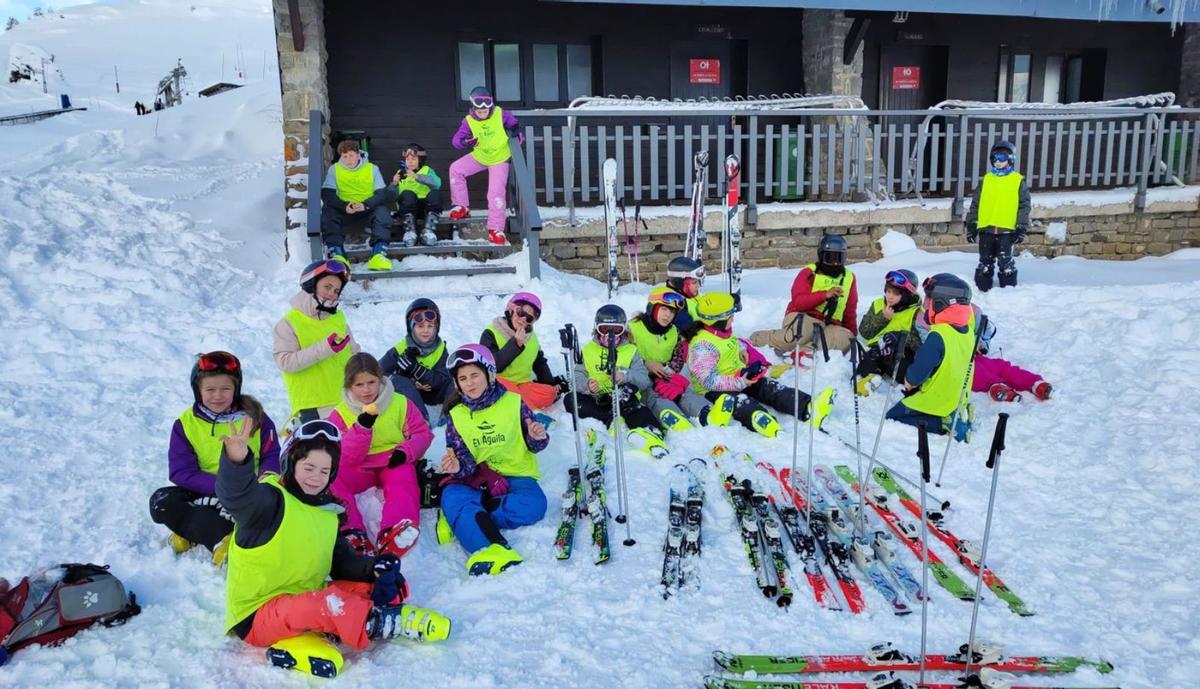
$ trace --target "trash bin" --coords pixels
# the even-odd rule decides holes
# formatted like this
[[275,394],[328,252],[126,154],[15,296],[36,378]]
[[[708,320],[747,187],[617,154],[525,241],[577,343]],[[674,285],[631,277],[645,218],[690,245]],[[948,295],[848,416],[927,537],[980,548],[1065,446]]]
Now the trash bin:
[[[775,166],[773,173],[774,183],[770,195],[777,200],[789,201],[802,200],[804,196],[804,188],[798,185],[795,175],[799,144],[799,133],[789,131],[786,138],[781,137],[776,153]],[[780,187],[779,180],[783,180],[783,172],[786,168],[787,172],[787,184]]]
[[60,107],[64,110],[72,108],[68,94],[60,94]]

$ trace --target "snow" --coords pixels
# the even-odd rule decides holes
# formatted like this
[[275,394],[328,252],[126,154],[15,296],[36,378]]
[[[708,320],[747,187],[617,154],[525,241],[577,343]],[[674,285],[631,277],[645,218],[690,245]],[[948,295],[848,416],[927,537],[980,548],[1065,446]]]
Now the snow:
[[[0,433],[6,452],[0,491],[0,575],[12,581],[45,565],[67,561],[107,562],[138,596],[144,612],[123,627],[83,632],[59,648],[22,649],[0,672],[3,687],[306,687],[309,678],[268,667],[261,651],[222,634],[224,577],[201,552],[175,557],[147,516],[146,498],[167,480],[165,451],[172,421],[192,401],[186,378],[195,352],[220,348],[237,352],[247,371],[246,387],[281,422],[286,406],[283,384],[272,362],[270,331],[295,289],[296,267],[283,264],[279,87],[273,78],[149,117],[134,117],[131,100],[146,97],[179,56],[200,85],[219,78],[218,51],[275,54],[266,0],[197,0],[195,13],[187,3],[119,1],[24,23],[0,37],[0,56],[17,42],[54,53],[75,98],[91,109],[0,132],[0,237],[9,249],[1,259]],[[1078,686],[1189,687],[1200,597],[1189,547],[1200,452],[1194,429],[1200,406],[1192,381],[1200,365],[1195,295],[1200,287],[1200,248],[1163,257],[1124,262],[1020,256],[1020,288],[982,294],[978,300],[1000,327],[994,347],[1056,385],[1053,401],[1001,405],[976,395],[981,428],[974,444],[953,447],[938,497],[954,502],[948,525],[963,537],[980,538],[991,475],[982,465],[997,411],[1011,412],[990,555],[995,571],[1039,613],[1019,619],[987,592],[980,613],[979,632],[1018,653],[1081,653],[1109,658],[1118,668],[1110,678],[1084,671],[1060,683]],[[637,546],[615,544],[611,563],[592,565],[584,527],[569,562],[554,560],[555,507],[575,457],[568,417],[559,412],[549,449],[538,457],[552,511],[540,524],[508,533],[526,563],[497,578],[469,578],[461,548],[436,546],[431,512],[425,512],[425,533],[403,564],[416,603],[446,613],[455,623],[452,639],[433,647],[395,641],[348,655],[343,677],[324,686],[364,686],[401,673],[412,686],[697,687],[715,648],[772,653],[857,652],[882,639],[916,650],[920,616],[896,618],[867,590],[868,612],[858,617],[820,612],[802,580],[790,611],[781,611],[757,592],[729,509],[709,477],[700,592],[664,601],[657,590],[668,480],[673,462],[707,454],[716,442],[782,466],[790,462],[791,425],[774,441],[737,429],[699,429],[672,437],[672,459],[654,462],[628,452],[630,524]],[[536,326],[553,368],[563,369],[555,331],[568,320],[584,329],[605,299],[600,283],[545,267],[540,281],[521,275],[353,287],[351,296],[378,298],[346,310],[355,335],[367,350],[380,355],[401,336],[403,307],[417,295],[438,299],[450,344],[474,340],[511,291],[529,288],[545,301],[544,319]],[[926,253],[895,232],[881,239],[885,259],[854,265],[865,309],[889,268],[908,267],[923,276],[948,270],[969,279],[977,259],[965,252]],[[738,334],[778,323],[795,270],[766,269],[745,274]],[[971,609],[935,588],[929,612],[931,649],[956,649],[966,638]],[[855,436],[848,361],[837,354],[816,369],[816,386],[838,384],[841,394],[828,428],[843,439]],[[896,469],[916,473],[912,430],[887,424],[879,456]],[[43,98],[38,87],[2,84],[0,109],[17,111]],[[854,464],[853,453],[831,438],[815,436],[818,461]],[[858,404],[864,439],[872,436],[885,402],[879,392]],[[649,285],[624,285],[615,298],[629,313],[642,309]],[[113,61],[123,64],[120,98],[107,80]],[[935,540],[930,546],[949,562],[952,555]]]
[[1067,223],[1062,221],[1057,221],[1048,223],[1045,234],[1048,240],[1055,242],[1062,243],[1066,241],[1067,233]]

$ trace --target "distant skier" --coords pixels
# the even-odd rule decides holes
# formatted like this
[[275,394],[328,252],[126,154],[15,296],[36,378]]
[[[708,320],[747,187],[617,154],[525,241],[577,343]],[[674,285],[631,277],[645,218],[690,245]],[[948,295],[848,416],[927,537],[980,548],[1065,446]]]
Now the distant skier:
[[518,120],[497,105],[490,91],[481,85],[471,90],[469,98],[470,108],[450,142],[458,150],[470,149],[469,153],[452,163],[449,170],[452,207],[450,219],[459,220],[470,216],[470,206],[466,178],[484,170],[488,170],[487,206],[487,226],[489,241],[500,246],[506,243],[505,234],[507,202],[506,191],[510,157],[509,140],[511,136],[521,140]]
[[436,233],[439,218],[443,209],[441,193],[442,180],[428,164],[428,156],[424,147],[416,143],[409,143],[402,153],[402,164],[395,174],[390,190],[396,195],[403,245],[413,247],[418,241],[417,225],[420,221],[420,243],[429,246],[436,245],[438,240]]
[[371,228],[371,258],[367,262],[367,270],[392,270],[392,263],[387,256],[387,244],[392,238],[392,217],[388,210],[389,192],[378,167],[364,157],[357,140],[347,139],[337,145],[338,158],[329,168],[321,185],[321,241],[325,243],[325,252],[331,258],[346,261],[346,235],[341,226],[359,218],[366,218]]
[[989,168],[980,185],[974,191],[972,202],[965,219],[966,238],[968,242],[979,242],[979,264],[975,272],[975,283],[981,291],[991,290],[997,263],[1000,271],[999,282],[1001,287],[1017,286],[1017,271],[1013,257],[1013,245],[1023,243],[1028,229],[1031,203],[1029,190],[1022,175],[1016,171],[1015,147],[1007,141],[1001,141],[992,147],[989,157]]

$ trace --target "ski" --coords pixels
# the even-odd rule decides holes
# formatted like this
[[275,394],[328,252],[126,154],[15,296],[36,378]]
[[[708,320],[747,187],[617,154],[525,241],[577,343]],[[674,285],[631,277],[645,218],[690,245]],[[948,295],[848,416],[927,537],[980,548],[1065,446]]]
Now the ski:
[[608,272],[607,276],[608,298],[611,299],[613,293],[619,287],[618,262],[617,207],[616,188],[617,167],[615,159],[605,159],[603,166],[603,184],[604,202],[607,242]]
[[724,239],[728,261],[729,290],[730,294],[739,294],[742,265],[740,254],[741,230],[738,215],[739,203],[740,161],[737,155],[729,154],[724,161],[726,180],[726,190],[724,207],[725,225]]
[[[814,597],[819,606],[830,610],[839,611],[843,609],[840,602],[823,574],[820,564],[820,557],[811,533],[803,526],[795,507],[782,497],[779,485],[774,482],[766,495],[792,546],[801,559],[805,575],[813,591]],[[774,467],[764,462],[759,462],[757,466],[774,474]]]
[[562,496],[562,517],[555,540],[556,558],[562,560],[570,558],[573,546],[574,536],[577,521],[580,511],[580,504],[582,500],[582,482],[578,467],[570,467],[568,471],[568,485]]
[[[794,681],[790,680],[778,681],[753,679],[729,678],[710,675],[704,678],[705,688],[710,689],[917,689],[917,685],[893,676],[876,676],[864,681],[845,681],[837,682],[815,681]],[[927,683],[919,685],[919,689],[962,689],[966,687],[988,687],[981,684],[956,683]],[[1077,689],[1072,687],[1048,686],[1006,686],[1006,689]],[[1098,687],[1089,689],[1120,689],[1117,687]]]
[[704,213],[704,198],[707,188],[707,171],[709,156],[707,149],[694,153],[693,162],[693,185],[691,201],[691,214],[685,246],[684,255],[702,262],[702,258],[705,236],[703,227]]
[[762,493],[751,479],[744,479],[742,485],[756,516],[760,540],[764,547],[764,557],[769,558],[774,569],[775,579],[778,586],[776,604],[780,607],[789,607],[793,597],[793,593],[788,582],[790,578],[789,568],[781,537],[779,523],[771,513],[766,495]]
[[[923,557],[919,526],[903,519],[889,508],[885,501],[881,504],[869,490],[866,494],[867,502],[888,526],[913,553],[919,560]],[[969,587],[930,549],[926,548],[930,572],[940,585],[958,599],[966,601],[974,601],[974,590]],[[854,504],[853,499],[837,481],[823,466],[820,473],[825,475],[827,487],[843,505]],[[837,471],[853,490],[858,491],[857,479],[848,467],[844,466]]]
[[699,559],[701,555],[701,532],[704,491],[701,479],[707,466],[705,460],[693,457],[686,466],[688,482],[685,504],[684,537],[682,545],[682,558],[680,562],[680,588],[696,591],[699,587]]
[[[851,612],[857,614],[865,610],[865,602],[860,588],[852,576],[849,565],[849,554],[838,541],[829,539],[827,526],[821,518],[809,520],[806,526],[820,552],[823,553]],[[764,463],[758,464],[778,480],[785,495],[789,497],[797,512],[797,522],[805,524],[799,517],[799,512],[807,504],[803,497],[796,495],[787,481],[790,470],[786,468],[781,472],[771,465]]]
[[585,477],[589,487],[586,508],[592,524],[592,540],[596,549],[594,563],[599,564],[608,561],[610,554],[610,548],[608,530],[608,514],[604,481],[604,473],[606,450],[603,442],[594,430],[588,430],[587,437],[589,460],[585,470]]
[[743,487],[738,484],[735,476],[724,471],[719,459],[727,450],[722,446],[713,447],[711,456],[727,498],[734,510],[735,517],[743,542],[749,563],[755,574],[756,583],[763,595],[769,598],[775,597],[777,590],[768,577],[764,564],[759,554],[758,535],[757,525]]
[[672,472],[669,488],[668,527],[665,543],[661,583],[663,587],[663,597],[668,598],[679,585],[686,509],[686,498],[688,482],[687,469],[681,464],[676,464]]
[[[920,669],[920,658],[905,654],[892,647],[891,642],[875,646],[865,654],[806,655],[782,656],[736,654],[719,651],[713,653],[714,662],[723,669],[733,673],[786,674],[891,671],[916,671]],[[1070,673],[1088,666],[1102,673],[1112,672],[1113,667],[1110,663],[1073,656],[1018,656],[981,659],[977,656],[972,667],[985,667],[1000,671],[1027,673]],[[964,652],[965,647],[956,654],[930,654],[925,656],[926,671],[962,671],[966,669]]]
[[[939,518],[929,515],[926,520],[929,530],[956,552],[961,563],[974,574],[979,574],[977,547],[969,541],[957,537],[944,526]],[[1036,613],[1016,594],[989,568],[983,568],[983,581],[995,595],[1006,603],[1011,611],[1022,616],[1031,616]],[[889,493],[897,497],[901,503],[914,515],[921,518],[920,504],[911,497],[899,484],[886,468],[874,467],[873,476],[876,483]]]

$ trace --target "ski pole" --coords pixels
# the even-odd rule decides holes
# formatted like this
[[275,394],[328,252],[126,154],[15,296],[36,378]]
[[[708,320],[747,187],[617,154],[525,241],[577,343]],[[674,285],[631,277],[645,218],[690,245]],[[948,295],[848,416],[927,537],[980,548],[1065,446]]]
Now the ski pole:
[[855,427],[855,446],[858,474],[858,480],[860,497],[858,514],[856,520],[856,538],[862,538],[865,530],[864,522],[865,518],[864,512],[866,508],[863,498],[864,494],[864,480],[861,447],[859,404],[857,387],[860,358],[859,342],[855,338],[851,343],[851,363],[852,367],[851,384],[851,394],[853,400]]
[[988,457],[985,466],[993,471],[983,539],[977,571],[977,578],[968,643],[966,664],[964,675],[969,675],[974,657],[974,645],[983,574],[986,569],[986,559],[998,482],[999,462],[1002,453],[1005,448],[1005,438],[1007,422],[1009,415],[1002,411],[999,415]]
[[640,215],[640,202],[635,204],[635,211],[633,225],[633,260],[632,269],[633,273],[632,282],[640,282],[640,228],[645,226],[648,231],[645,221]]
[[614,519],[619,523],[625,524],[627,534],[623,544],[631,547],[635,542],[631,535],[631,529],[628,519],[628,506],[627,483],[623,451],[623,434],[619,392],[617,378],[617,354],[616,339],[611,339],[608,344],[609,365],[610,373],[615,455],[618,471],[618,499],[620,514]]
[[[814,442],[816,427],[811,418],[808,422],[809,428],[809,439],[806,496],[806,508],[811,505],[812,499]],[[824,326],[819,323],[813,323],[812,340],[814,345],[819,342],[825,361],[829,362],[829,355],[824,333]],[[811,395],[815,394],[818,359],[814,356],[811,371],[810,400],[812,399]],[[806,519],[811,515],[806,514]]]
[[[794,395],[791,476],[795,476],[798,456],[798,438],[800,418],[800,369],[799,364],[800,336],[804,313],[798,312],[793,322],[792,329],[793,347]],[[806,502],[805,511],[806,527],[809,516],[809,510]]]
[[947,460],[951,444],[954,438],[954,429],[958,418],[969,397],[971,382],[973,378],[975,355],[976,357],[980,338],[987,324],[987,319],[986,315],[981,315],[975,335],[974,342],[971,352],[971,358],[967,368],[967,373],[960,391],[960,397],[950,421],[950,431],[947,435],[947,439],[935,485],[941,487],[941,479]]
[[[880,444],[883,426],[886,420],[886,416],[890,406],[893,390],[901,384],[897,379],[899,367],[908,338],[911,331],[906,331],[902,336],[894,354],[895,358],[891,375],[892,383],[888,388],[870,456],[867,465],[866,474],[859,477],[860,515],[863,511],[862,506],[865,502],[865,476],[870,476],[876,463],[883,464],[877,461],[877,455]],[[856,528],[862,531],[864,527],[860,518]],[[853,392],[857,397],[857,389]],[[889,468],[889,472],[896,474]]]
[[[571,405],[572,425],[578,468],[581,479],[585,476],[582,443],[579,432],[578,402],[575,381],[575,354],[577,350],[577,339],[574,325],[569,323],[559,330],[561,344],[566,365]],[[586,482],[581,480],[583,503],[586,507],[587,501],[587,489]]]
[[[922,515],[926,515],[926,492],[925,487],[930,477],[930,468],[928,438],[928,433],[925,425],[919,425],[918,430],[918,449],[917,454],[920,461],[921,472],[920,491],[920,507]],[[922,596],[921,647],[920,654],[919,684],[923,684],[925,679],[927,644],[927,624],[928,594]],[[929,569],[927,519],[921,518],[922,564],[922,591],[928,592],[928,575]]]

